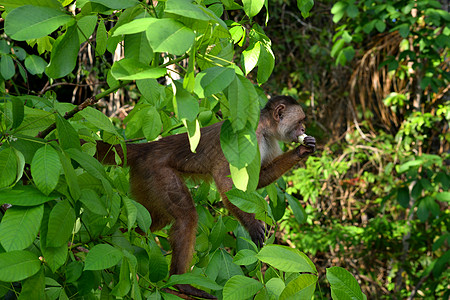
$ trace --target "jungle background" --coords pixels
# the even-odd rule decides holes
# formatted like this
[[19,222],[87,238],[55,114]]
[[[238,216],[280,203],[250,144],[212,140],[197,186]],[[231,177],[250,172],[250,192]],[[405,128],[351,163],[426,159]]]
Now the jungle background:
[[[211,57],[197,55],[198,70],[208,70],[207,65],[230,59],[243,69],[247,78],[257,87],[255,99],[263,104],[263,95],[291,95],[301,103],[308,117],[307,134],[317,137],[318,149],[307,161],[285,175],[274,188],[261,194],[270,196],[274,219],[272,240],[305,253],[317,268],[317,288],[313,292],[316,299],[339,298],[330,288],[325,269],[340,266],[352,274],[368,299],[448,299],[450,295],[449,270],[449,223],[450,179],[449,166],[450,117],[449,72],[450,18],[448,1],[420,0],[313,1],[263,1],[264,8],[255,14],[240,1],[198,1],[226,21],[233,40],[234,52],[224,46]],[[67,73],[54,68],[62,59],[54,58],[55,40],[64,30],[48,35],[46,41],[11,37],[3,32],[1,36],[1,85],[2,99],[0,164],[3,174],[0,194],[2,205],[1,254],[31,246],[12,246],[8,232],[15,223],[7,215],[15,206],[11,196],[16,186],[27,186],[38,173],[33,174],[34,154],[39,147],[33,145],[31,154],[26,155],[20,172],[20,154],[15,165],[8,159],[17,149],[26,154],[30,146],[17,144],[11,137],[22,138],[13,132],[21,126],[16,115],[20,105],[50,111],[37,98],[64,103],[56,108],[61,116],[21,134],[49,141],[64,134],[48,133],[68,127],[63,113],[86,104],[85,100],[95,96],[93,106],[109,118],[116,128],[115,134],[94,112],[89,111],[71,121],[80,138],[93,142],[94,133],[100,129],[104,140],[120,142],[120,136],[136,140],[152,140],[158,136],[180,132],[179,123],[166,127],[170,116],[184,114],[170,104],[164,119],[160,103],[148,111],[148,116],[160,115],[156,127],[164,126],[163,132],[147,129],[133,111],[145,97],[162,99],[172,93],[159,87],[179,85],[170,82],[195,74],[191,52],[169,49],[169,54],[145,63],[168,68],[172,75],[168,77],[154,76],[150,85],[155,91],[147,91],[132,73],[111,69],[112,64],[124,57],[140,57],[147,49],[135,54],[131,47],[122,49],[109,40],[119,37],[111,31],[120,15],[103,1],[76,1],[92,5],[90,13],[102,14],[103,20],[91,36],[81,37],[74,65]],[[51,209],[70,215],[73,207],[73,219],[81,218],[80,235],[75,242],[70,224],[67,235],[53,237],[73,244],[49,243],[42,247],[35,236],[44,229],[38,226],[31,242],[44,253],[57,253],[62,247],[68,254],[36,272],[10,279],[0,276],[2,296],[20,295],[36,284],[47,287],[46,297],[56,299],[66,293],[68,298],[86,297],[95,286],[81,287],[92,281],[99,285],[114,282],[111,295],[136,298],[137,280],[124,277],[129,273],[150,277],[149,282],[157,282],[167,275],[164,271],[152,276],[141,270],[141,260],[161,266],[161,257],[155,254],[155,244],[169,251],[163,232],[145,248],[129,233],[119,237],[117,231],[94,225],[105,207],[86,204],[94,198],[110,203],[107,185],[101,178],[97,185],[107,190],[102,192],[93,186],[76,201],[65,204],[46,198],[41,212],[27,212],[52,228]],[[229,235],[217,234],[220,223],[237,237],[246,235],[223,211],[210,208],[218,198],[212,186],[190,184],[196,200],[207,195],[208,209],[199,209],[204,228],[199,229],[196,246],[198,267],[204,267],[208,276],[212,274],[206,266],[217,258],[213,251],[219,248],[218,236],[225,239],[221,247],[234,255],[246,247],[230,241]],[[58,171],[59,185],[53,187],[36,182],[34,186],[48,197],[54,189],[69,199],[77,198],[67,174],[76,175],[80,185],[89,183],[93,174],[107,175],[95,168],[90,168],[80,153],[71,150],[72,142],[65,142],[64,150],[50,155],[72,157],[75,172],[62,157]],[[188,132],[194,131],[197,112],[203,126],[222,118],[239,119],[233,109],[224,105],[232,97],[224,86],[208,94],[221,94],[213,100],[223,104],[201,103],[194,117],[186,116],[183,124]],[[106,171],[122,200],[116,217],[125,229],[144,224],[139,208],[132,219],[132,200],[127,200],[126,171],[107,166]],[[106,265],[87,268],[79,262],[88,263],[86,255],[90,246],[105,243],[134,250],[138,265],[126,254],[113,253],[122,259]],[[243,274],[263,280],[254,272],[256,260],[249,259]],[[0,1],[8,13],[23,4],[16,1]],[[25,111],[25,120],[41,121],[43,116]],[[99,54],[98,44],[108,31],[108,42]],[[88,130],[75,124],[83,118],[89,122]],[[274,63],[262,61],[263,52],[274,57]],[[273,295],[258,293],[259,299],[271,299]],[[149,11],[157,13],[160,8],[156,1]],[[14,213],[20,217],[28,204],[17,204],[23,211]],[[146,250],[148,257],[137,251],[137,245]],[[44,134],[43,130],[54,122],[56,126]],[[257,43],[264,44],[256,55],[254,50]],[[84,145],[83,152],[92,153],[92,148]],[[213,286],[197,282],[200,286],[214,290]],[[53,69],[45,69],[49,60],[53,62]],[[85,8],[69,8],[79,14]],[[53,297],[47,293],[49,285],[54,290]],[[276,203],[283,203],[283,211],[279,211]],[[131,38],[124,42],[136,46]],[[65,6],[73,1],[58,1]],[[0,261],[0,269],[9,264]],[[260,266],[261,273],[271,273]],[[109,268],[108,273],[94,273]],[[154,293],[147,299],[157,299]],[[172,295],[162,294],[164,300]],[[299,198],[301,207],[294,203]],[[186,109],[193,110],[191,103]]]

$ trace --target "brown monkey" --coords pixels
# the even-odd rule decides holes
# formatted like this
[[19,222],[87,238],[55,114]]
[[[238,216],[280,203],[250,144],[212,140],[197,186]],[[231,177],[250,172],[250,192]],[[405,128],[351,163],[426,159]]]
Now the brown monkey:
[[[194,249],[198,218],[193,200],[183,180],[183,175],[200,175],[210,177],[215,181],[225,206],[241,223],[248,231],[252,239],[257,245],[262,246],[265,236],[265,226],[251,214],[242,211],[228,201],[225,193],[233,187],[228,163],[220,147],[220,133],[222,122],[201,129],[201,138],[195,153],[191,153],[187,134],[168,136],[156,141],[143,144],[127,144],[127,160],[130,170],[131,191],[137,201],[148,209],[152,217],[151,231],[160,229],[171,222],[173,222],[169,238],[172,249],[172,259],[169,274],[181,274],[186,272],[192,259]],[[297,142],[299,137],[305,133],[304,121],[305,115],[301,107],[292,97],[278,96],[271,99],[261,111],[260,119],[256,132],[261,158],[261,169],[258,188],[266,186],[273,182],[297,163],[315,151],[315,138],[309,136],[305,138],[304,143],[293,150],[283,153],[280,148],[278,142]],[[114,154],[109,144],[98,142],[97,147],[97,159],[106,163],[114,164]],[[189,285],[177,285],[181,292],[194,296],[208,298],[212,296]],[[120,146],[115,146],[118,153],[123,156]]]

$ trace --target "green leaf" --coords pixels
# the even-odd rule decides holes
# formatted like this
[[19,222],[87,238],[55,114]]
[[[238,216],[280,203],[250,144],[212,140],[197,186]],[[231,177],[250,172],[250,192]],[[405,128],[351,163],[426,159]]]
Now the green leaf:
[[0,253],[0,281],[9,282],[13,282],[20,281],[27,278],[32,276],[40,270],[41,266],[41,262],[36,254],[32,253],[28,251],[10,251],[12,252]]
[[98,3],[103,5],[109,8],[114,9],[123,9],[135,6],[136,5],[139,3],[137,0],[91,0],[91,2]]
[[11,129],[13,129],[19,127],[23,121],[24,117],[24,102],[20,99],[16,97],[12,97],[11,99],[12,103],[13,120],[13,124],[11,125]]
[[50,213],[48,225],[47,240],[47,247],[59,247],[67,243],[72,233],[76,218],[74,210],[67,199],[57,203],[53,208]]
[[[344,269],[340,267],[332,267],[326,269],[326,276],[331,286],[331,291],[333,299],[340,299],[365,300],[366,298],[358,284],[356,280],[351,273]],[[333,297],[337,292],[340,296],[339,298]]]
[[22,284],[22,289],[19,296],[18,300],[37,299],[46,299],[44,291],[45,287],[45,279],[44,268],[40,268],[40,269],[36,274],[29,278],[25,280]]
[[313,298],[317,280],[319,278],[315,275],[311,274],[300,274],[297,278],[289,282],[281,294],[279,298],[280,300],[291,299],[293,300],[298,299],[311,299]]
[[166,75],[166,68],[157,68],[151,67],[133,58],[126,58],[119,61],[116,61],[112,67],[111,71],[113,76],[118,80],[137,80],[141,79],[158,78]]
[[227,197],[228,197],[229,201],[238,207],[242,210],[249,213],[256,213],[256,214],[265,212],[269,208],[267,203],[262,196],[261,196],[256,192],[246,192],[236,189],[232,189],[226,193]]
[[14,76],[15,72],[15,67],[13,59],[8,55],[2,55],[0,61],[0,71],[2,76],[4,80],[8,80]]
[[250,164],[253,160],[257,153],[257,141],[255,131],[247,125],[247,127],[237,132],[234,132],[230,121],[226,120],[223,124],[221,130],[220,137],[220,141],[223,152],[229,163],[239,169],[245,167]]
[[[266,282],[266,287],[269,294],[269,299],[278,299],[285,288],[285,284],[283,280],[280,278],[278,278],[274,277],[276,278],[272,278]],[[266,279],[267,281],[267,276]]]
[[146,18],[141,18],[133,20],[116,28],[112,36],[114,37],[122,35],[133,34],[134,34],[146,31],[149,26],[157,20],[156,18],[148,17]]
[[256,280],[251,278],[240,275],[236,275],[229,279],[226,283],[223,290],[223,299],[226,300],[234,300],[234,299],[238,300],[247,299],[253,297],[257,292],[263,288],[263,284]]
[[149,276],[150,281],[155,283],[163,279],[167,276],[168,270],[168,262],[161,252],[161,250],[154,240],[149,240],[149,248],[148,253],[149,259],[149,263],[148,267],[150,271]]
[[[4,190],[0,191],[0,204],[8,203],[13,205],[22,206],[32,206],[41,204],[55,199],[58,196],[52,195],[46,196],[34,187],[31,185],[26,186],[17,186],[12,190]],[[1,163],[1,157],[0,160]]]
[[314,0],[297,0],[297,5],[299,10],[300,10],[303,17],[303,18],[307,18],[309,15],[309,13],[312,8],[314,4]]
[[33,158],[31,165],[31,174],[36,185],[45,195],[49,195],[55,188],[57,186],[60,173],[62,167],[59,158],[58,153],[54,150],[52,146],[47,144],[37,150]]
[[183,88],[182,84],[178,82],[174,82],[176,89],[176,93],[174,96],[176,110],[177,116],[178,114],[179,119],[185,119],[189,121],[194,121],[199,113],[199,103],[197,99],[193,96],[188,91]]
[[25,66],[30,74],[35,75],[44,73],[47,63],[44,59],[39,56],[35,55],[29,55],[25,60]]
[[288,202],[294,214],[294,216],[298,223],[301,224],[305,223],[307,219],[307,215],[305,210],[301,204],[300,203],[298,199],[296,199],[292,196],[287,193],[285,194],[288,200]]
[[15,40],[21,41],[40,38],[48,35],[54,31],[59,27],[67,23],[73,19],[70,15],[66,13],[62,10],[50,7],[27,5],[23,6],[20,6],[8,13],[5,19],[5,33]]
[[233,259],[233,263],[237,264],[238,265],[250,265],[258,261],[257,257],[256,256],[256,252],[252,250],[248,249],[243,249],[238,252]]
[[75,67],[80,45],[79,40],[80,40],[79,33],[78,29],[76,24],[75,24],[67,28],[67,31],[63,35],[59,36],[55,42],[51,53],[50,62],[45,71],[48,76],[55,79],[63,77],[72,72]]
[[305,254],[301,252],[296,249],[292,249],[288,247],[284,246],[276,245],[268,245],[263,247],[257,255],[257,258],[264,262],[269,264],[275,268],[285,272],[307,272],[317,274],[317,271],[314,265],[311,261]]
[[152,60],[154,55],[146,36],[145,32],[141,32],[134,34],[129,34],[125,35],[124,42],[124,46],[125,58],[134,59],[146,65],[147,66]]
[[[0,151],[0,170],[2,170],[0,173],[0,188],[8,187],[15,182],[17,174],[17,159],[13,149],[9,148]],[[8,201],[4,203],[9,203]]]
[[86,107],[86,108],[78,113],[79,114],[95,127],[113,134],[118,135],[117,131],[113,124],[112,125],[111,120],[100,111],[91,107]]
[[74,200],[78,200],[80,196],[80,187],[79,187],[77,174],[76,174],[70,159],[66,153],[64,153],[58,152],[60,160],[68,187],[71,195]]
[[81,149],[79,137],[77,132],[70,123],[69,121],[57,114],[56,119],[56,127],[58,132],[59,142],[62,148],[64,149],[68,149],[72,148]]
[[242,0],[243,4],[245,13],[251,18],[259,13],[263,6],[265,1],[263,0]]
[[112,289],[111,294],[117,297],[124,297],[129,291],[131,287],[130,272],[130,267],[128,259],[124,257],[120,268],[119,281],[116,286]]
[[146,233],[148,233],[152,222],[151,216],[147,209],[141,204],[133,200],[133,204],[136,206],[137,210],[137,215],[136,217],[137,223],[140,229]]
[[261,49],[261,42],[257,42],[249,45],[242,53],[242,57],[245,74],[246,75],[247,75],[257,66],[260,55]]
[[85,265],[84,270],[101,270],[109,268],[118,264],[121,260],[124,254],[119,250],[110,245],[106,244],[98,244],[93,247],[89,252],[86,257]]
[[0,243],[6,251],[22,250],[30,246],[35,240],[39,230],[44,210],[42,205],[32,207],[26,207],[14,206],[8,209],[5,213],[0,224]]
[[375,28],[381,33],[385,31],[386,27],[386,23],[382,20],[377,20],[375,24]]
[[183,119],[182,121],[187,130],[190,146],[190,148],[191,152],[195,153],[195,151],[200,141],[201,133],[199,120],[195,119],[194,121],[188,121],[187,119]]
[[397,200],[400,205],[404,208],[408,208],[410,201],[410,196],[409,189],[406,187],[402,187],[404,188],[400,188],[397,192]]
[[80,199],[79,199],[88,210],[96,214],[101,215],[103,216],[108,214],[107,210],[106,209],[104,201],[98,197],[97,193],[94,190],[90,189],[82,189]]
[[146,32],[147,38],[154,52],[167,52],[176,55],[181,55],[188,51],[194,42],[195,34],[192,30],[181,23],[172,19],[157,19],[152,23],[151,23]]
[[122,197],[122,200],[124,204],[127,214],[127,226],[129,229],[133,228],[136,222],[137,214],[137,209],[135,205],[133,204],[132,200],[126,197]]
[[449,202],[450,202],[450,192],[441,192],[436,194],[436,198],[438,201]]
[[347,6],[346,11],[346,12],[348,16],[349,17],[353,19],[354,18],[359,15],[358,7],[352,3],[351,3]]
[[207,69],[199,73],[195,78],[195,82],[194,91],[200,98],[204,98],[222,91],[234,80],[236,75],[234,69],[215,66]]
[[108,38],[106,28],[103,20],[102,18],[99,22],[97,29],[96,36],[96,44],[95,49],[96,55],[102,55],[106,52],[107,38]]
[[66,263],[67,258],[69,250],[68,249],[67,243],[61,246],[57,247],[46,247],[43,245],[41,240],[41,248],[43,256],[48,266],[49,266],[53,273],[55,273],[60,267]]
[[257,79],[259,85],[260,85],[266,82],[272,73],[275,63],[275,57],[270,46],[270,45],[261,44],[261,50],[258,62],[258,66]]
[[198,20],[203,20],[207,21],[211,19],[203,10],[199,8],[199,6],[194,4],[189,0],[171,0],[166,2],[165,12],[175,14],[184,17],[186,17]]
[[250,101],[252,100],[249,95],[248,87],[243,82],[248,79],[238,74],[229,86],[227,90],[227,97],[229,101],[229,107],[231,115],[230,117],[231,119],[233,130],[236,131],[242,130],[246,125],[249,117],[250,105]]

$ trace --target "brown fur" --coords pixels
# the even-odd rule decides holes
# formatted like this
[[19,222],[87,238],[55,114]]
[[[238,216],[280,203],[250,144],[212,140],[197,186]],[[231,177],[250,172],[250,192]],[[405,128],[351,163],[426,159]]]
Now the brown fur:
[[[160,229],[171,222],[174,222],[170,235],[170,241],[173,253],[170,274],[181,274],[187,271],[193,255],[198,217],[195,208],[193,200],[183,180],[185,175],[197,175],[212,178],[215,182],[227,209],[241,222],[257,245],[262,246],[265,236],[265,229],[262,223],[255,219],[254,215],[242,211],[228,201],[225,193],[233,187],[228,163],[221,149],[220,142],[221,122],[201,129],[201,138],[195,154],[191,152],[187,135],[182,134],[165,137],[157,141],[143,144],[127,144],[127,159],[131,175],[131,190],[136,200],[148,209],[152,217],[151,231]],[[305,116],[300,106],[290,97],[280,96],[272,98],[261,112],[260,121],[256,132],[261,155],[261,170],[258,188],[269,185],[300,161],[315,150],[315,141],[312,136],[305,139],[306,146],[300,146],[283,154],[277,141],[296,142],[299,135],[304,134],[303,120]],[[114,152],[110,150],[112,146],[98,141],[97,159],[110,164],[114,164]],[[189,294],[205,298],[209,295],[190,286],[183,285],[179,288]],[[115,149],[123,159],[122,148],[116,144]]]

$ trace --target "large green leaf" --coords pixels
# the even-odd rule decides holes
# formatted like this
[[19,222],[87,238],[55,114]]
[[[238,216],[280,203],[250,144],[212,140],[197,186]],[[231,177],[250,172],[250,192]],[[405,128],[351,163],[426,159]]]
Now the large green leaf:
[[6,203],[18,206],[31,206],[38,205],[55,199],[59,196],[52,194],[47,196],[42,193],[31,185],[27,186],[17,186],[11,190],[4,190],[0,191],[0,204],[4,204]]
[[57,8],[62,8],[62,7],[61,3],[56,0],[2,0],[1,3],[9,8],[16,8],[20,6],[28,5],[41,6]]
[[69,22],[73,18],[62,10],[50,7],[27,5],[18,7],[10,12],[5,19],[5,33],[15,40],[21,41],[39,38],[46,36],[51,33],[59,27]]
[[155,68],[143,63],[138,60],[134,58],[126,58],[119,61],[115,62],[111,70],[112,75],[118,80],[134,80],[154,78],[158,78],[163,76],[167,73],[165,68]]
[[267,245],[261,249],[257,256],[260,260],[271,265],[271,266],[285,272],[307,272],[316,274],[317,271],[314,265],[311,261],[305,254],[301,252],[296,249],[292,249],[288,247],[284,246],[276,245]]
[[[17,173],[17,159],[13,149],[9,148],[0,151],[0,170],[2,170],[0,173],[0,188],[7,187],[14,183]],[[8,203],[10,202],[5,202]]]
[[242,53],[242,57],[244,69],[246,75],[252,71],[256,66],[258,62],[260,55],[261,49],[261,45],[260,41],[255,43],[251,43]]
[[296,199],[292,196],[286,193],[286,197],[291,208],[294,214],[294,216],[298,223],[301,224],[305,223],[307,219],[307,215],[305,210],[301,204],[300,203],[298,199]]
[[196,76],[195,81],[194,92],[201,98],[203,98],[222,91],[234,80],[236,75],[235,70],[231,68],[215,67],[211,67],[201,72]]
[[48,225],[47,239],[46,247],[59,247],[67,243],[72,232],[76,218],[74,210],[67,199],[59,202],[55,205],[50,213]]
[[223,300],[236,300],[247,299],[253,297],[257,292],[263,288],[263,284],[256,280],[252,278],[247,277],[240,275],[236,275],[227,281],[224,287],[223,294]]
[[158,19],[154,18],[148,17],[150,18],[141,18],[133,20],[120,26],[116,28],[112,36],[114,37],[116,36],[134,34],[142,32],[147,30],[148,27]]
[[264,198],[256,192],[246,192],[236,189],[232,189],[226,193],[227,196],[231,203],[232,203],[238,207],[242,210],[249,213],[256,213],[256,214],[264,212],[268,209],[268,205]]
[[76,174],[70,159],[68,155],[65,153],[58,152],[60,160],[68,187],[71,195],[74,200],[78,200],[80,196],[80,188],[79,186],[77,174]]
[[333,299],[341,299],[364,300],[367,298],[362,292],[360,287],[358,283],[351,273],[344,269],[340,267],[332,267],[326,269],[326,276],[331,286],[331,294]]
[[24,116],[24,103],[21,98],[15,97],[11,97],[12,106],[13,118],[13,123],[11,126],[12,129],[17,128],[23,122]]
[[244,10],[245,12],[250,18],[258,14],[262,8],[264,4],[265,0],[243,0]]
[[181,16],[199,20],[203,20],[207,21],[211,19],[198,5],[193,4],[191,0],[171,0],[166,2],[165,12],[172,13]]
[[152,221],[151,216],[147,209],[141,204],[133,200],[133,204],[136,206],[137,210],[137,215],[136,217],[137,223],[140,229],[146,233],[148,233]]
[[232,125],[234,131],[242,130],[246,125],[249,118],[250,106],[251,97],[248,88],[252,89],[254,87],[245,85],[246,78],[239,75],[235,77],[235,78],[228,87],[227,92],[227,96],[229,103],[229,107],[231,115],[230,117]]
[[3,79],[8,80],[14,76],[15,72],[15,67],[13,59],[8,55],[2,55],[0,59],[0,72],[3,78]]
[[188,91],[184,89],[182,84],[178,82],[175,82],[176,89],[176,93],[174,97],[174,105],[176,105],[176,110],[177,114],[180,119],[186,119],[189,121],[194,121],[197,116],[199,112],[199,103],[197,99],[193,96]]
[[261,49],[258,62],[258,66],[257,79],[259,85],[260,85],[266,82],[271,74],[274,68],[275,62],[275,57],[270,45],[270,43],[263,43],[260,47]]
[[257,141],[255,131],[247,125],[247,127],[235,133],[232,128],[231,122],[228,120],[223,123],[221,130],[220,137],[221,146],[224,154],[227,159],[230,163],[232,165],[239,169],[245,167],[251,163],[255,157],[257,153]]
[[146,36],[145,32],[141,32],[134,34],[129,34],[125,35],[124,42],[124,50],[125,58],[129,58],[137,60],[147,66],[152,60],[154,55]]
[[195,34],[192,30],[181,23],[172,19],[156,19],[147,29],[146,34],[150,44],[155,52],[167,52],[176,55],[181,55],[188,51],[194,42]]
[[281,300],[285,300],[290,299],[288,300],[305,299],[312,299],[315,290],[316,284],[318,278],[317,275],[309,274],[300,274],[297,278],[289,282],[281,294],[279,298]]
[[29,277],[35,274],[40,270],[41,266],[41,262],[36,254],[32,253],[28,251],[10,251],[12,252],[0,253],[0,281],[9,282],[13,282],[20,281]]
[[80,45],[79,40],[79,32],[76,24],[75,24],[67,28],[67,31],[56,40],[51,53],[50,62],[45,71],[48,76],[55,79],[63,77],[70,73],[75,67]]
[[25,66],[30,74],[34,75],[38,74],[42,74],[45,70],[46,65],[47,67],[47,62],[42,58],[40,56],[34,55],[29,55],[25,60]]
[[150,271],[148,275],[151,282],[157,282],[163,279],[167,276],[168,270],[168,262],[162,253],[159,247],[153,239],[150,239],[148,243],[149,243],[149,251],[148,249],[149,263],[148,268]]
[[100,129],[116,135],[118,135],[117,131],[113,124],[112,124],[110,119],[100,111],[91,107],[88,107],[78,113],[79,114],[87,120],[85,121],[87,121],[94,126],[94,128]]
[[109,268],[119,263],[123,256],[123,253],[119,250],[110,245],[106,244],[99,244],[90,249],[90,250],[86,257],[85,265],[84,270],[101,270]]
[[6,211],[1,223],[0,224],[0,243],[6,251],[22,250],[30,246],[35,240],[39,230],[44,210],[42,205],[32,207],[27,207],[13,206]]
[[154,140],[161,133],[162,127],[162,122],[159,114],[155,107],[151,106],[150,105],[147,109],[143,110],[142,115],[143,113],[142,124],[142,130],[147,140],[150,141]]
[[36,151],[31,164],[31,173],[34,181],[39,190],[41,190],[45,195],[49,195],[55,188],[57,186],[60,173],[62,167],[59,158],[58,154],[54,148],[47,144],[42,147]]
[[59,142],[62,148],[65,149],[74,148],[81,149],[79,137],[77,132],[71,124],[64,118],[58,114],[57,113],[56,120],[56,126],[58,133],[59,138]]

